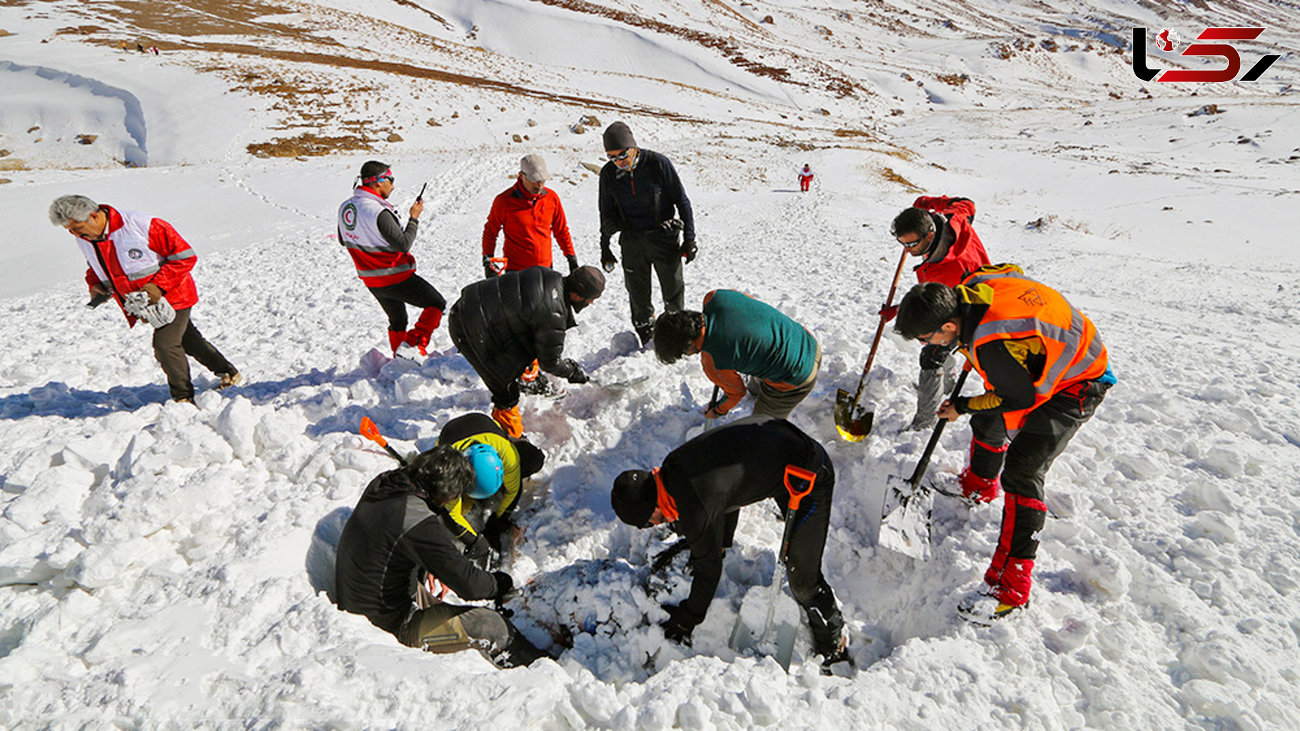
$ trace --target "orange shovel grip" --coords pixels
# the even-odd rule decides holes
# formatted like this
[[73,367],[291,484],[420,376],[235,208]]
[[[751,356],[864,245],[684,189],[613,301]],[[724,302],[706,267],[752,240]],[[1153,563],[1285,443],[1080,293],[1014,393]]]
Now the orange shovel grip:
[[[812,491],[816,478],[816,474],[809,470],[793,465],[789,465],[785,468],[784,483],[790,496],[789,501],[789,507],[792,512],[798,510],[801,499]],[[806,488],[797,491],[790,481],[792,477],[806,481]]]
[[359,431],[362,436],[377,443],[381,446],[387,446],[386,440],[382,435],[373,421],[368,417],[363,417],[360,423]]

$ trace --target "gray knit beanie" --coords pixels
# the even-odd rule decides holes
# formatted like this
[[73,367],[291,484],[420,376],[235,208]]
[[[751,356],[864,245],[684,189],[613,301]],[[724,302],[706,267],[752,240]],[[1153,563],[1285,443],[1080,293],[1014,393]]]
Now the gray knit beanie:
[[603,135],[604,147],[606,151],[621,150],[638,147],[630,129],[623,121],[617,121],[608,126]]

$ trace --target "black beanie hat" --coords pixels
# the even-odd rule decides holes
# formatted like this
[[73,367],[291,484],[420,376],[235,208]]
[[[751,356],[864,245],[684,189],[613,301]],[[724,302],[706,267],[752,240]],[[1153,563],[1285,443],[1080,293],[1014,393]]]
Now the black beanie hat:
[[575,294],[584,299],[595,299],[601,296],[605,287],[605,276],[601,270],[593,266],[587,265],[578,268],[564,278],[565,287],[567,291]]
[[649,527],[649,520],[657,506],[657,492],[651,472],[642,470],[629,470],[623,472],[615,479],[610,498],[615,513],[622,522],[638,528]]
[[636,147],[636,142],[630,129],[623,121],[617,121],[608,126],[603,135],[604,147],[606,151],[617,150],[623,150]]
[[370,182],[379,176],[389,171],[389,166],[385,163],[378,161],[373,160],[365,162],[360,170],[359,176],[363,182]]

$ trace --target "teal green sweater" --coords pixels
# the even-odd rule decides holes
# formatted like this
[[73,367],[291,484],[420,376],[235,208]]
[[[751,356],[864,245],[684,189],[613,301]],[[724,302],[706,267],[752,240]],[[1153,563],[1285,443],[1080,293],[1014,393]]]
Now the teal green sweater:
[[802,383],[810,376],[815,365],[818,348],[817,340],[803,327],[773,307],[734,290],[716,290],[703,308],[706,324],[702,350],[710,355],[716,368],[723,370],[732,370],[766,380],[796,385]]

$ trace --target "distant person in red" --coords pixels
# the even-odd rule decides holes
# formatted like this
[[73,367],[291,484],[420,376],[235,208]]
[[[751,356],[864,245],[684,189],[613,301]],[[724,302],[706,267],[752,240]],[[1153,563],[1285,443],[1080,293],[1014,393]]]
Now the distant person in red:
[[204,338],[190,319],[191,308],[197,303],[197,288],[190,273],[197,261],[196,253],[167,221],[143,213],[118,210],[81,195],[66,195],[54,200],[49,209],[49,218],[54,225],[63,227],[75,236],[88,265],[85,277],[95,307],[110,296],[122,307],[130,326],[134,327],[138,318],[127,312],[129,295],[144,291],[151,306],[164,298],[174,311],[174,318],[164,325],[154,324],[153,345],[155,356],[165,372],[172,400],[192,403],[194,395],[187,356],[192,356],[221,379],[217,389],[237,385],[243,381],[240,373],[221,353]]
[[522,158],[516,182],[494,199],[483,231],[482,248],[484,275],[489,278],[500,274],[492,265],[498,236],[504,233],[502,252],[505,259],[504,271],[519,271],[534,266],[552,267],[552,235],[566,258],[570,273],[579,267],[563,207],[558,195],[544,184],[550,177],[545,161],[540,154],[533,153]]
[[814,175],[809,165],[805,164],[799,174],[799,179],[801,192],[807,192],[814,177]]
[[[408,223],[403,227],[398,220],[395,207],[387,201],[395,186],[394,175],[387,164],[377,161],[368,161],[362,166],[352,196],[340,206],[338,216],[338,239],[351,256],[359,277],[378,301],[389,318],[388,337],[394,356],[402,344],[414,346],[424,356],[434,330],[439,326],[446,306],[445,298],[429,283],[416,274],[416,261],[409,252],[418,234],[419,217],[423,209],[423,201],[419,198],[410,206]],[[423,308],[415,326],[408,331],[407,305]]]
[[[975,204],[969,198],[932,197],[922,196],[917,198],[911,207],[898,214],[891,226],[891,232],[910,255],[922,257],[922,261],[914,270],[919,283],[937,282],[951,287],[959,284],[966,275],[991,263],[979,237],[974,230]],[[936,411],[946,392],[952,389],[953,383],[945,383],[945,369],[951,382],[955,380],[953,351],[955,347],[926,344],[921,351],[916,412],[909,429],[930,429],[937,421]],[[883,313],[889,321],[897,312],[897,306]]]

